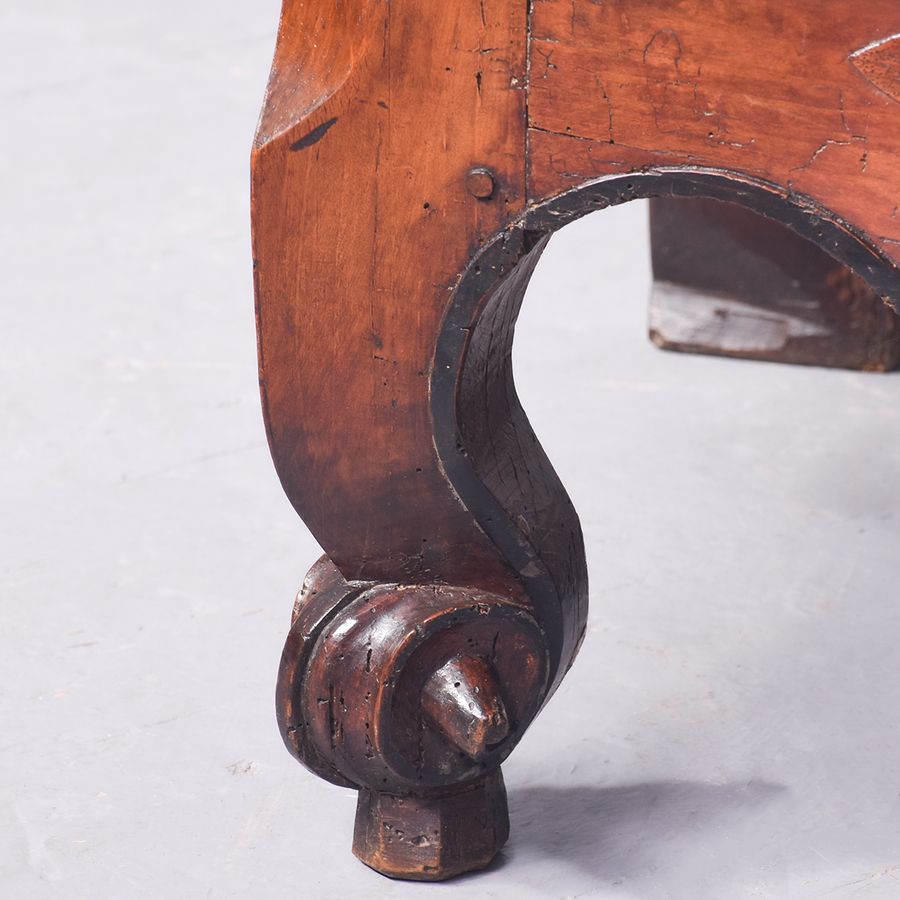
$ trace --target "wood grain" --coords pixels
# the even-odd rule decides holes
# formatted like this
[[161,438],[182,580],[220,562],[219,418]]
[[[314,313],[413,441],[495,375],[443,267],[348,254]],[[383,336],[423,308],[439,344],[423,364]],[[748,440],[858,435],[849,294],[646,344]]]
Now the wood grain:
[[[509,86],[525,75],[525,8],[517,2],[395,0],[336,4],[341,14],[332,20],[330,3],[287,2],[268,94],[253,157],[254,248],[263,406],[273,457],[287,495],[332,560],[351,579],[478,582],[507,591],[517,589],[485,537],[449,486],[433,447],[429,402],[435,339],[457,278],[475,249],[524,208],[524,93]],[[473,198],[466,187],[466,174],[476,165],[489,165],[497,187],[491,199]]]
[[809,0],[788,4],[766,0],[750,3],[650,0],[595,3],[566,0],[535,0],[531,25],[529,106],[529,200],[538,202],[594,178],[661,167],[737,173],[776,185],[787,193],[810,200],[861,231],[896,264],[900,258],[896,161],[900,152],[900,109],[895,101],[861,75],[852,54],[879,39],[900,33],[900,7],[892,0],[858,2]]
[[511,358],[516,319],[532,274],[553,232],[580,216],[640,197],[695,198],[735,202],[796,231],[864,280],[876,295],[898,300],[900,106],[894,98],[894,35],[900,34],[900,9],[893,0],[785,4],[720,0],[455,0],[285,0],[274,63],[252,157],[252,216],[262,405],[273,458],[287,496],[327,553],[306,578],[282,657],[276,700],[281,733],[290,752],[321,777],[360,790],[354,851],[366,864],[394,877],[436,880],[486,865],[506,839],[508,822],[500,767],[570,667],[585,635],[589,590],[578,515],[530,426],[515,389]]

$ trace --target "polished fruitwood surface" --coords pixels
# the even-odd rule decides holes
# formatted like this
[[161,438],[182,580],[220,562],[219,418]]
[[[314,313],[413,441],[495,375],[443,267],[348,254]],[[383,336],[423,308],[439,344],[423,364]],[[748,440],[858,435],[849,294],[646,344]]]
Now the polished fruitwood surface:
[[865,66],[854,53],[880,40],[900,35],[900,7],[892,0],[802,0],[788,4],[765,0],[737,4],[728,0],[698,3],[649,0],[600,4],[567,0],[535,0],[531,26],[531,65],[529,98],[530,200],[540,201],[595,177],[650,167],[683,167],[729,171],[777,185],[783,191],[817,203],[848,224],[864,231],[869,241],[895,263],[900,259],[900,226],[896,163],[900,150],[899,91],[883,82],[880,89],[863,74]]
[[579,519],[517,401],[510,355],[516,318],[532,272],[552,232],[585,213],[642,196],[728,199],[785,224],[857,272],[878,295],[900,298],[897,158],[900,130],[894,35],[900,34],[900,11],[894,2],[709,3],[566,0],[404,0],[357,2],[287,0],[252,161],[254,253],[262,401],[272,454],[286,493],[325,551],[299,596],[279,675],[277,716],[288,748],[309,768],[333,782],[361,789],[353,851],[370,866],[396,877],[439,879],[487,864],[506,838],[507,822],[500,765],[563,677],[583,638],[587,609],[587,577]]
[[[254,240],[263,400],[276,465],[288,495],[330,557],[349,578],[467,581],[470,571],[500,591],[516,590],[513,578],[453,492],[435,455],[428,401],[436,335],[451,298],[451,290],[473,252],[524,208],[524,90],[510,90],[510,81],[525,77],[525,4],[496,4],[485,23],[477,3],[438,3],[402,0],[390,3],[288,2],[285,7],[270,85],[253,156]],[[465,187],[468,170],[488,162],[498,185],[491,200],[474,199]]]

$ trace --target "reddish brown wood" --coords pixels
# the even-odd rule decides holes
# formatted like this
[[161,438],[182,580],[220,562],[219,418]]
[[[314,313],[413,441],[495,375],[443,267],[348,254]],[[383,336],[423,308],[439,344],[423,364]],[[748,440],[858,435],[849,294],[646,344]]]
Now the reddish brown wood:
[[[473,251],[524,209],[524,92],[509,85],[525,78],[525,4],[511,1],[484,5],[474,0],[448,3],[414,0],[339,3],[286,1],[271,78],[253,153],[254,250],[263,406],[275,463],[289,497],[334,563],[350,578],[467,581],[472,578],[502,592],[517,592],[516,583],[447,483],[433,448],[429,401],[435,338],[450,300],[450,291]],[[498,185],[490,201],[473,198],[466,187],[467,173],[476,166],[490,166]]]
[[273,458],[287,495],[327,554],[311,571],[297,602],[279,673],[276,711],[289,750],[319,776],[361,790],[354,851],[364,862],[391,876],[436,880],[487,864],[507,835],[507,818],[500,766],[570,666],[583,637],[587,610],[587,577],[578,516],[528,423],[512,384],[511,355],[516,315],[549,235],[575,217],[638,197],[703,197],[740,203],[793,229],[857,272],[879,296],[900,297],[897,156],[900,132],[891,35],[900,33],[900,14],[894,1],[712,3],[562,0],[345,0],[286,0],[270,82],[253,153],[253,236],[262,402]]
[[601,3],[535,0],[532,25],[529,119],[531,147],[529,197],[536,202],[595,177],[650,168],[686,168],[736,175],[735,191],[744,179],[776,185],[785,198],[818,206],[865,233],[868,242],[896,264],[900,254],[896,161],[900,146],[900,120],[896,101],[860,72],[860,49],[900,34],[900,10],[894,0],[802,0],[788,4],[765,0],[739,4],[718,0],[701,5],[663,0]]

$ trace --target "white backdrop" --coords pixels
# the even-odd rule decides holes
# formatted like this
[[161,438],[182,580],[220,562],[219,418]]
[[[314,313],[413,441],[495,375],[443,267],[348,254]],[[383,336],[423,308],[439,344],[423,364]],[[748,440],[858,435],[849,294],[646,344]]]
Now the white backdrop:
[[393,883],[364,868],[349,853],[354,796],[307,775],[284,751],[273,720],[274,677],[296,587],[320,551],[287,504],[270,463],[258,407],[248,234],[248,152],[273,46],[277,0],[160,0],[152,4],[6,0],[0,12],[0,498],[0,896],[12,898],[484,898],[896,898],[900,889],[900,678],[898,672],[900,541],[900,378],[717,360],[658,352],[643,334],[649,280],[645,206],[637,204],[592,216],[555,237],[536,275],[519,328],[515,368],[526,409],[581,512],[591,565],[592,615],[585,648],[562,688],[505,767],[514,830],[509,846],[490,871],[436,887]]

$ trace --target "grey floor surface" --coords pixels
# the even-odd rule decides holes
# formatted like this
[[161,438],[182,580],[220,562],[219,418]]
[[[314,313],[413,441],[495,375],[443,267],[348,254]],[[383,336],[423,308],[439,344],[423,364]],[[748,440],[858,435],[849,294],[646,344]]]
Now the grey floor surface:
[[566,682],[505,767],[514,833],[500,860],[486,873],[433,887],[389,882],[360,865],[348,852],[355,797],[306,774],[284,751],[273,721],[273,681],[295,589],[319,549],[288,506],[270,463],[258,408],[248,238],[248,150],[271,54],[278,5],[276,0],[128,3],[7,0],[0,9],[0,499],[0,897],[123,900],[134,898],[613,898],[617,899],[900,898],[900,516],[900,377],[772,366],[660,353],[643,336],[648,275],[645,207],[632,205],[585,219],[554,238],[529,294],[516,345],[516,371],[526,408],[581,512],[591,568],[593,609],[586,646]]

